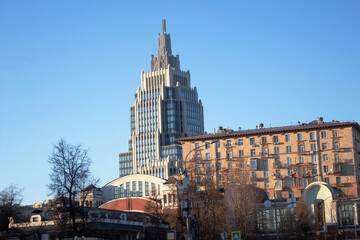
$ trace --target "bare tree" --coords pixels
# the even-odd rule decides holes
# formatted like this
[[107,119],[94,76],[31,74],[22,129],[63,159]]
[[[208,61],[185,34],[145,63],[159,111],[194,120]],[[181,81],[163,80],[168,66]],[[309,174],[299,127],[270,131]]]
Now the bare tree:
[[57,145],[54,145],[54,149],[49,157],[48,161],[51,166],[50,181],[48,188],[50,192],[56,199],[54,202],[54,207],[58,213],[58,220],[66,225],[68,222],[67,218],[71,222],[72,228],[72,233],[76,235],[78,228],[76,219],[79,217],[79,207],[77,201],[79,192],[87,186],[96,182],[98,182],[91,177],[90,169],[91,161],[88,155],[88,150],[82,148],[81,144],[75,145],[69,144],[62,138]]
[[10,218],[12,218],[16,220],[19,216],[19,211],[18,211],[23,198],[22,193],[23,189],[19,189],[17,186],[12,184],[4,189],[0,192],[0,232],[4,232],[8,233],[9,232],[9,228]]
[[203,183],[204,191],[198,191],[197,186],[194,182],[190,185],[189,190],[189,197],[193,205],[193,213],[195,217],[195,221],[192,223],[195,225],[196,235],[198,239],[219,239],[221,232],[223,232],[226,227],[226,208],[224,204],[223,192],[216,185],[213,179],[209,177],[206,181],[205,179]]
[[228,223],[229,231],[236,229],[241,231],[243,239],[247,239],[250,237],[254,236],[256,228],[256,212],[261,208],[261,202],[263,198],[261,191],[248,182],[244,179],[236,184],[229,185],[225,191],[225,200],[227,209],[228,217],[227,219]]

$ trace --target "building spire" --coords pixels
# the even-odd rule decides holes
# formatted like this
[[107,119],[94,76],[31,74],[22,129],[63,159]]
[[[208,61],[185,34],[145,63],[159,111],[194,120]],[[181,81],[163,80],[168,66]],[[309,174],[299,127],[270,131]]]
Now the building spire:
[[162,18],[162,34],[159,34],[158,45],[158,56],[156,57],[155,58],[152,54],[151,61],[151,70],[165,69],[169,66],[176,69],[180,69],[180,64],[179,57],[178,55],[174,56],[172,55],[171,44],[170,34],[166,33],[166,20]]
[[162,33],[165,34],[166,32],[166,21],[164,18],[162,21]]

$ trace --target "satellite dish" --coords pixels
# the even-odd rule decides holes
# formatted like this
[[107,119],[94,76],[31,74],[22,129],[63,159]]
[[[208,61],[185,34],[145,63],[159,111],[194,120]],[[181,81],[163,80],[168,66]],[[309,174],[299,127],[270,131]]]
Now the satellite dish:
[[272,202],[270,200],[266,200],[264,203],[264,205],[266,208],[270,208],[272,206]]

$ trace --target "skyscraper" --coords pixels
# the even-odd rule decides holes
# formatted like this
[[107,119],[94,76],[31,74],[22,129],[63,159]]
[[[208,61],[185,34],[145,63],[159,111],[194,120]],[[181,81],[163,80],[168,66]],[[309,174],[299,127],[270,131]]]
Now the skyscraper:
[[120,177],[125,175],[138,173],[156,176],[167,179],[169,175],[177,173],[179,169],[182,157],[182,146],[174,140],[185,136],[192,136],[204,133],[203,108],[202,103],[198,98],[197,87],[191,88],[190,79],[190,72],[180,70],[180,64],[179,55],[174,56],[172,53],[170,35],[166,31],[166,23],[164,19],[162,22],[162,34],[159,34],[158,45],[158,57],[151,56],[151,72],[141,72],[141,86],[135,91],[135,102],[130,108],[131,134],[129,141],[129,152],[119,154],[119,163]]

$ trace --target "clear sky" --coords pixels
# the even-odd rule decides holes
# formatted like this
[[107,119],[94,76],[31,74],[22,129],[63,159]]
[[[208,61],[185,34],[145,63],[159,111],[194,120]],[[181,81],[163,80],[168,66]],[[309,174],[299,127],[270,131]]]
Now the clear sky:
[[50,169],[47,160],[54,145],[62,138],[73,144],[81,143],[84,147],[90,149],[93,175],[101,179],[101,186],[118,177],[118,154],[128,150],[127,142],[130,135],[129,108],[134,101],[134,94],[140,83],[140,70],[150,71],[150,54],[157,54],[157,37],[161,30],[161,19],[167,19],[167,32],[171,33],[173,54],[180,54],[181,70],[190,70],[192,85],[196,86],[204,107],[205,128],[209,133],[219,126],[248,129],[262,122],[266,127],[294,124],[298,121],[308,122],[322,115],[325,120],[360,121],[359,103],[360,75],[360,1],[355,0],[341,1],[324,0],[314,1],[178,1],[47,1],[35,1],[1,0],[0,5],[0,190],[13,183],[23,188],[24,204],[29,204],[49,198],[46,186]]

